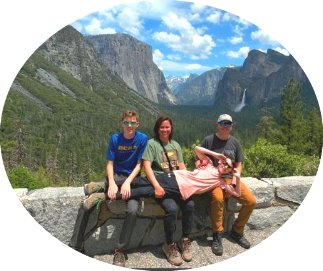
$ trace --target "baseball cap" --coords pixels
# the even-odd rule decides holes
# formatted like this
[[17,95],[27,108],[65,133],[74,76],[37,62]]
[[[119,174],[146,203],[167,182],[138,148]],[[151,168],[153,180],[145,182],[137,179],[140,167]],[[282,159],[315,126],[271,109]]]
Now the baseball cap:
[[218,123],[222,121],[228,121],[232,122],[232,117],[230,115],[226,114],[221,114],[223,115],[220,115],[217,121]]

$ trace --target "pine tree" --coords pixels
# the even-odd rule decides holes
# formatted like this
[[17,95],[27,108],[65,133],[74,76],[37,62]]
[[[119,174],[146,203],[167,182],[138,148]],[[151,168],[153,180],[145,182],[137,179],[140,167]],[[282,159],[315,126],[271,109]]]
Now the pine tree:
[[282,93],[282,98],[280,106],[280,112],[281,122],[280,120],[282,135],[281,140],[282,140],[281,144],[286,145],[289,151],[296,153],[304,153],[306,147],[305,145],[306,139],[305,135],[304,118],[304,104],[302,100],[301,93],[301,89],[300,84],[293,79],[290,79],[287,85],[283,88]]
[[307,132],[307,141],[306,139],[307,144],[307,148],[306,153],[310,155],[315,155],[320,157],[321,156],[323,140],[323,132],[322,119],[319,111],[317,108],[313,108],[309,114],[307,118],[306,124],[307,128],[306,130]]

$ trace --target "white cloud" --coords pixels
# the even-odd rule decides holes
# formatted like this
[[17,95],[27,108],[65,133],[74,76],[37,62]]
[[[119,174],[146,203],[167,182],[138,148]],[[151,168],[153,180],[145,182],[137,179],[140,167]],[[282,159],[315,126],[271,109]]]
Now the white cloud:
[[214,24],[218,24],[220,22],[222,14],[220,11],[215,11],[213,12],[206,17],[206,21],[207,21]]
[[182,59],[182,57],[178,54],[169,54],[165,57],[167,57],[167,59],[175,61],[181,61]]
[[242,42],[243,40],[244,39],[240,36],[235,36],[230,38],[229,37],[229,42],[232,44],[237,44]]
[[290,53],[284,48],[278,47],[272,49],[279,52],[281,52],[279,53],[286,55],[287,57]]
[[153,59],[155,63],[157,63],[163,60],[164,59],[164,55],[162,53],[159,49],[157,49],[153,51]]
[[168,47],[175,51],[189,55],[193,59],[204,59],[208,57],[211,53],[212,49],[216,45],[211,36],[206,34],[203,34],[203,30],[194,28],[191,24],[186,18],[178,16],[178,15],[170,11],[168,14],[162,17],[163,23],[169,28],[169,32],[157,32],[153,34],[153,38]]
[[140,32],[143,27],[140,18],[139,14],[135,11],[129,8],[125,8],[118,14],[117,19],[117,20],[121,28],[127,32],[137,37],[140,35]]
[[102,28],[101,23],[97,18],[93,18],[89,24],[85,26],[84,27],[84,28],[88,34],[92,35],[105,34],[115,34],[116,32],[116,30],[112,28],[108,27],[109,28]]
[[263,44],[271,45],[273,46],[278,45],[278,43],[277,41],[273,39],[267,34],[262,30],[258,30],[251,33],[251,38],[254,40],[256,40]]
[[226,55],[231,58],[239,58],[241,57],[246,58],[250,50],[250,48],[248,47],[242,47],[237,51],[235,51],[231,50],[226,52]]
[[[153,53],[153,57],[154,61],[159,68],[160,70],[170,72],[183,72],[187,71],[188,72],[192,72],[201,73],[214,68],[215,67],[204,66],[200,64],[196,63],[187,63],[172,61],[172,56],[170,61],[170,59],[165,59],[165,57],[163,53],[158,49],[155,49]],[[167,58],[169,57],[168,55]]]
[[224,13],[222,19],[222,21],[227,22],[231,20],[233,20],[233,15],[229,13]]

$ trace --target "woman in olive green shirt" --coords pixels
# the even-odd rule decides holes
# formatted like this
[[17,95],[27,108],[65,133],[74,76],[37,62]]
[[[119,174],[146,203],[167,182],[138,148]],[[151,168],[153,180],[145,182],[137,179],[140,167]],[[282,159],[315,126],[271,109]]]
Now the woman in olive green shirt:
[[[190,235],[193,223],[194,201],[190,198],[186,200],[181,199],[179,195],[171,197],[164,197],[165,192],[156,179],[156,174],[167,172],[171,178],[173,170],[182,169],[186,169],[183,159],[182,151],[180,146],[176,141],[172,139],[173,133],[173,125],[172,120],[168,117],[164,116],[157,119],[154,128],[154,137],[148,141],[146,148],[142,157],[144,168],[147,178],[155,189],[155,196],[157,201],[161,206],[165,212],[164,221],[164,229],[166,241],[162,248],[169,262],[175,265],[181,265],[184,259],[186,261],[191,261],[192,257],[189,235]],[[179,242],[179,249],[175,242],[174,237],[176,229],[177,216],[179,208],[181,209],[182,215],[182,236]]]

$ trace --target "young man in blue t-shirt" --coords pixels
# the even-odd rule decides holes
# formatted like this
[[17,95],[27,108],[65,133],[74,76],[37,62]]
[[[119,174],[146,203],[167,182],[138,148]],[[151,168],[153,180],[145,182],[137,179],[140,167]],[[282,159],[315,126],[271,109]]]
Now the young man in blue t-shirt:
[[[113,264],[124,267],[126,259],[125,252],[129,243],[136,221],[139,204],[138,199],[130,199],[130,184],[135,181],[138,182],[144,181],[140,178],[136,178],[140,175],[142,155],[145,149],[148,139],[147,135],[136,130],[140,123],[138,115],[135,111],[125,111],[119,124],[122,128],[122,132],[113,134],[110,139],[108,148],[106,154],[106,176],[104,184],[92,182],[84,186],[85,195],[88,195],[79,211],[72,238],[69,245],[79,251],[83,251],[84,235],[89,215],[89,211],[93,209],[98,198],[105,199],[101,197],[105,194],[112,200],[116,199],[116,194],[119,190],[122,196],[122,199],[127,201],[126,215],[121,232],[118,245],[114,253]],[[102,192],[104,186],[104,194],[95,192]]]

